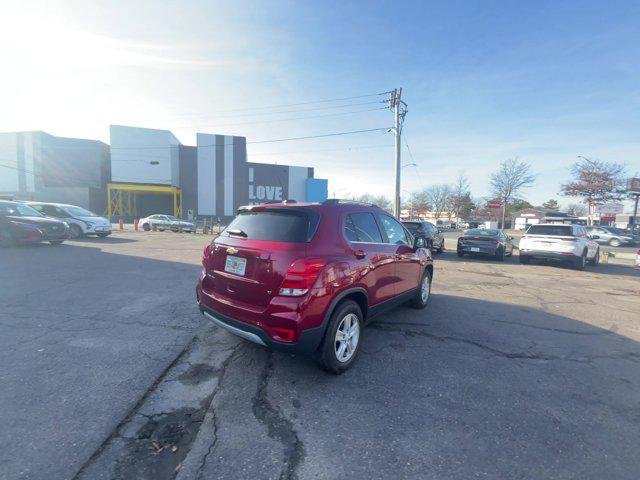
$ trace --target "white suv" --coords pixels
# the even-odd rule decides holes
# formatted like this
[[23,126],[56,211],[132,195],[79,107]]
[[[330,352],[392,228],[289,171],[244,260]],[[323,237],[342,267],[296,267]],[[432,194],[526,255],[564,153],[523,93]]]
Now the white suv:
[[600,256],[598,244],[593,240],[599,238],[595,235],[590,236],[584,227],[579,225],[545,224],[537,224],[530,227],[519,242],[520,262],[526,264],[532,259],[558,260],[571,263],[580,270],[584,269],[587,264],[598,265]]

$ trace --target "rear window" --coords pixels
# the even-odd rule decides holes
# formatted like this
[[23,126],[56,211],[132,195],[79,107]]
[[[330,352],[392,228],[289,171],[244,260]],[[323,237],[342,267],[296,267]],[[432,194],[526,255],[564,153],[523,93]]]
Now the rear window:
[[527,234],[538,235],[563,236],[573,236],[572,227],[567,225],[532,225],[527,232]]
[[316,212],[306,212],[290,210],[253,211],[240,212],[222,233],[221,236],[234,237],[277,242],[302,243],[310,241],[318,226],[319,216]]
[[465,232],[465,235],[471,235],[485,237],[491,237],[498,236],[499,234],[499,230],[489,229],[472,229]]
[[371,213],[353,213],[348,215],[347,215],[345,223],[345,235],[348,241],[374,243],[384,243],[381,234],[374,217]]

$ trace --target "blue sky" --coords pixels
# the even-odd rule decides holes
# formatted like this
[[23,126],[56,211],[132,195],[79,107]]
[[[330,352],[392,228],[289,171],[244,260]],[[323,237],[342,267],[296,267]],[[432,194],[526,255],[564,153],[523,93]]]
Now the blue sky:
[[[531,163],[538,182],[524,194],[534,204],[555,196],[565,204],[574,200],[556,196],[577,154],[626,163],[631,174],[640,170],[640,2],[555,1],[361,2],[129,2],[10,2],[2,5],[7,27],[0,34],[0,54],[12,75],[0,75],[0,131],[38,129],[61,135],[107,139],[109,123],[172,129],[184,144],[195,144],[195,131],[248,136],[248,141],[301,136],[391,126],[393,117],[370,97],[341,102],[274,109],[260,107],[377,93],[401,86],[409,108],[404,131],[414,159],[403,147],[403,163],[416,162],[419,168],[404,168],[403,189],[410,191],[432,184],[451,182],[459,171],[467,172],[475,196],[488,195],[488,177],[501,160],[516,156]],[[249,145],[250,160],[315,166],[317,176],[330,179],[330,191],[339,195],[366,193],[392,194],[393,154],[391,133],[379,132],[325,139]]]

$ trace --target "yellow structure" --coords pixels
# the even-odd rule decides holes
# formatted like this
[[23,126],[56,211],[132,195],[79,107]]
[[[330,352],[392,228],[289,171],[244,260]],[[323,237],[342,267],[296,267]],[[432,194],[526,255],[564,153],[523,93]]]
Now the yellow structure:
[[183,214],[182,203],[182,189],[172,186],[153,185],[118,183],[107,183],[108,217],[110,221],[114,215],[138,217],[137,204],[137,198],[138,194],[157,194],[172,195],[173,199],[173,215],[178,218],[182,218]]

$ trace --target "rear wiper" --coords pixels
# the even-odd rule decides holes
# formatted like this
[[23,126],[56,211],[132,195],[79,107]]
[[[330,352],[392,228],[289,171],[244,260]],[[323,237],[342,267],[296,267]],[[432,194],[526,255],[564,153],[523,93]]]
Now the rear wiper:
[[232,235],[244,237],[246,238],[248,236],[247,233],[242,230],[238,229],[227,229],[226,232],[230,235]]

